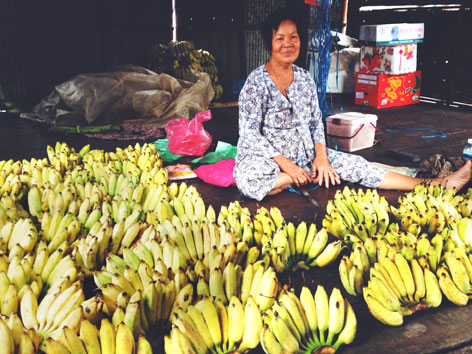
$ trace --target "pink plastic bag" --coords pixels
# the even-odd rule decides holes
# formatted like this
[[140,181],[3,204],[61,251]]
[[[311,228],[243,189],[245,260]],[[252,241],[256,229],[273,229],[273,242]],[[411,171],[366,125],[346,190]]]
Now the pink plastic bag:
[[235,164],[235,159],[227,159],[214,164],[203,165],[192,171],[197,174],[198,177],[207,183],[219,186],[225,187],[232,186],[237,186],[233,176],[233,172]]
[[209,147],[211,143],[212,139],[211,135],[203,128],[203,122],[207,121],[211,119],[211,111],[209,110],[197,114],[190,121],[184,118],[170,120],[165,126],[168,142],[169,140],[168,148],[170,152],[176,155],[195,156],[202,156]]

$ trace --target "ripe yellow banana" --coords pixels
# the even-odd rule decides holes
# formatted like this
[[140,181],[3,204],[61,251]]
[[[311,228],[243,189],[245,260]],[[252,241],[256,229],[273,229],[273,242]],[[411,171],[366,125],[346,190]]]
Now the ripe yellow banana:
[[424,273],[426,293],[426,298],[425,300],[429,307],[437,307],[441,304],[442,300],[442,294],[438,279],[435,274],[428,269],[429,268],[424,268]]
[[256,348],[260,341],[260,336],[262,329],[262,319],[260,311],[252,296],[249,297],[244,308],[245,317],[244,320],[244,332],[242,340],[239,349],[242,353],[243,351]]
[[381,322],[387,325],[394,326],[399,326],[403,324],[403,317],[400,312],[394,311],[389,310],[380,303],[373,295],[368,287],[365,287],[363,290],[365,300],[370,311],[373,316]]
[[343,296],[338,288],[333,288],[333,289],[329,298],[329,312],[328,335],[326,343],[331,346],[334,336],[341,332],[343,328],[345,320],[345,302]]
[[448,270],[442,265],[438,270],[437,274],[439,279],[439,284],[442,291],[445,296],[453,303],[459,306],[463,306],[467,305],[468,301],[468,296],[464,293],[457,287],[450,274]]
[[118,325],[116,330],[115,353],[118,354],[130,354],[134,353],[135,349],[135,342],[132,331],[128,328],[124,322],[123,322]]

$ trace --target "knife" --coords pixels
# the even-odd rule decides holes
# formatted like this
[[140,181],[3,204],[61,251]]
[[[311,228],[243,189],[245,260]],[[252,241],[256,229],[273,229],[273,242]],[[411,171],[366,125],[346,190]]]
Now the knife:
[[316,207],[318,208],[322,208],[320,204],[312,197],[310,195],[305,189],[301,188],[299,188],[299,189],[303,195],[307,198],[308,201]]

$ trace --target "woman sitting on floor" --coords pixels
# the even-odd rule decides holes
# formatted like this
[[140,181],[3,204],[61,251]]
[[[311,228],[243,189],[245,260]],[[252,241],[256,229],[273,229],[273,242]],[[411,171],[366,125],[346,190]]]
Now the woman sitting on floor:
[[[290,9],[280,9],[273,12],[264,23],[262,33],[267,49],[272,53],[268,62],[250,73],[239,96],[239,140],[234,175],[239,190],[244,195],[260,201],[267,195],[279,193],[290,185],[302,186],[312,182],[327,186],[340,184],[342,180],[359,184],[370,188],[410,190],[422,180],[383,169],[357,155],[344,153],[327,148],[325,143],[324,128],[319,107],[314,80],[306,70],[294,65],[300,50],[299,21],[296,15]],[[463,167],[445,178],[430,179],[431,184],[441,184],[446,188],[455,188],[459,190],[467,184],[471,177],[472,163],[469,159]]]

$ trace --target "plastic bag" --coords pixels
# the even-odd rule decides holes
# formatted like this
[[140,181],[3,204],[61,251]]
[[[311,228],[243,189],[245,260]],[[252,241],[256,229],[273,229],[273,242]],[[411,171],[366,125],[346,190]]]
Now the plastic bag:
[[195,115],[195,117],[190,121],[184,118],[175,119],[168,122],[165,126],[167,137],[169,141],[168,148],[170,152],[177,155],[194,156],[202,156],[211,144],[212,138],[210,134],[203,128],[203,122],[207,121],[211,119],[211,110],[206,110]]
[[170,152],[168,148],[168,143],[170,142],[166,139],[160,139],[154,142],[155,145],[157,150],[161,152],[161,158],[164,163],[172,162],[181,158],[183,156],[181,155],[175,155]]
[[237,186],[233,176],[233,172],[235,164],[235,159],[228,159],[219,162],[215,164],[203,165],[194,170],[198,177],[207,183],[219,186],[225,187],[232,186]]
[[80,125],[100,125],[115,124],[132,119],[134,123],[163,127],[169,120],[182,117],[190,119],[194,115],[207,109],[214,95],[210,77],[207,73],[189,71],[182,80],[163,73],[158,74],[140,66],[132,65],[124,65],[111,72],[97,73],[82,73],[60,84],[56,85],[53,92],[39,103],[29,112],[22,113],[20,117],[52,124],[73,126]]
[[209,164],[236,157],[237,151],[237,147],[225,142],[218,141],[216,148],[214,152],[207,153],[207,154],[200,158],[195,159],[191,161],[194,164]]

